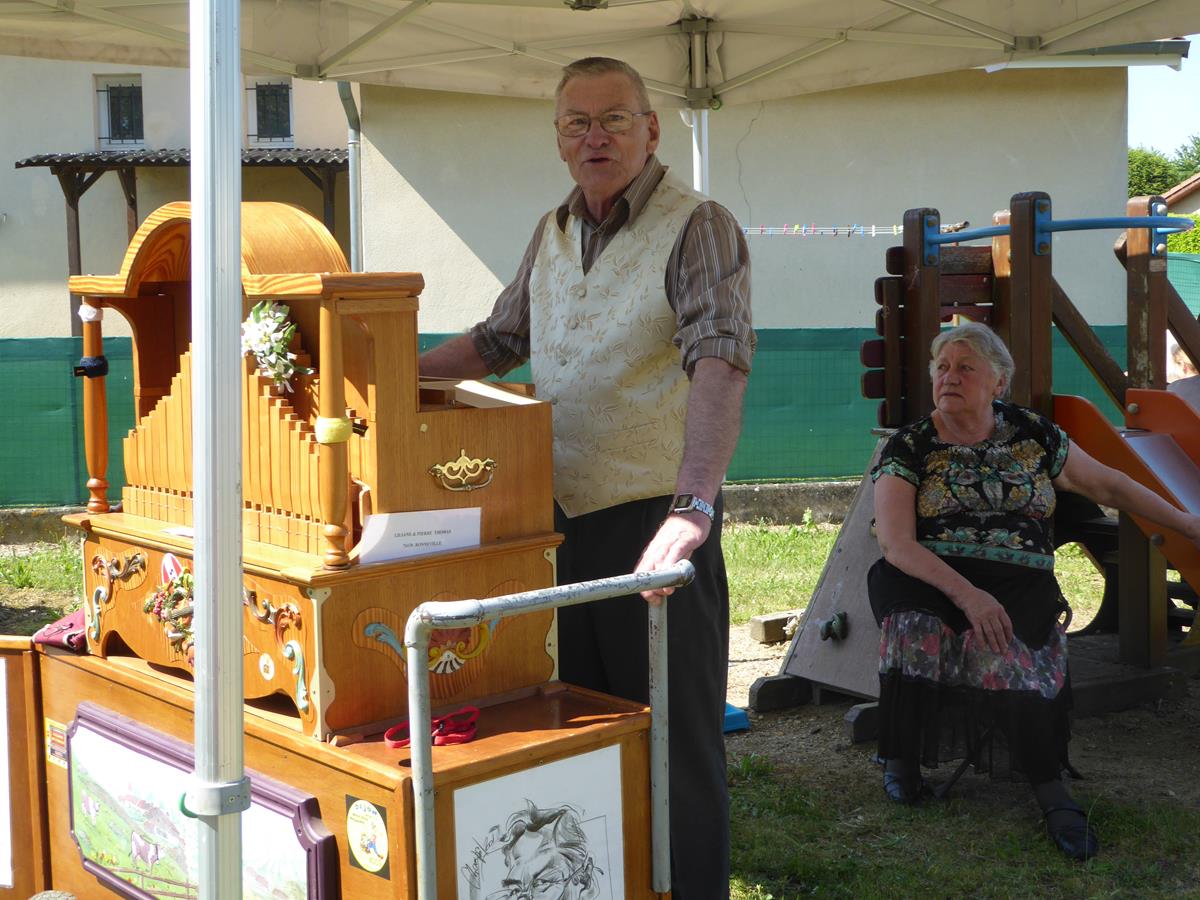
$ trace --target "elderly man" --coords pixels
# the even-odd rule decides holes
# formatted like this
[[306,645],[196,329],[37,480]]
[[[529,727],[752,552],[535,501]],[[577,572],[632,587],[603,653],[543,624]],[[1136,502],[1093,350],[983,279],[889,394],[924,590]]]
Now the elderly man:
[[[566,537],[559,553],[559,580],[565,583],[660,568],[691,557],[698,577],[669,604],[672,883],[676,900],[728,897],[728,803],[722,730],[728,649],[728,592],[721,548],[721,485],[738,438],[743,397],[754,345],[750,313],[748,248],[731,213],[674,180],[655,157],[661,129],[639,74],[623,62],[591,57],[568,65],[558,86],[555,121],[558,150],[577,187],[538,223],[516,276],[500,295],[489,318],[421,357],[423,375],[476,377],[506,372],[529,358],[538,395],[552,403],[556,526]],[[559,610],[560,673],[562,680],[643,702],[647,699],[646,608],[636,596]],[[660,602],[666,590],[644,595],[647,602]]]

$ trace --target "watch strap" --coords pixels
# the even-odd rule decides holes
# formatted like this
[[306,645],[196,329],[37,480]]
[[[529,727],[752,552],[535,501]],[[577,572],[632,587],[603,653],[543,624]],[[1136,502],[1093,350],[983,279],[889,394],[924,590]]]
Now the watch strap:
[[691,494],[681,494],[672,499],[671,513],[685,513],[693,511],[698,511],[705,515],[710,521],[715,521],[715,507],[701,498]]

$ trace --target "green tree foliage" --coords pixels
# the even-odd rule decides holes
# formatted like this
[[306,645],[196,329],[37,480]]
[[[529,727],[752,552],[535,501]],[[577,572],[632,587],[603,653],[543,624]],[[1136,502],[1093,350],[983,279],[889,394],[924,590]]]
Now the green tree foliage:
[[1168,235],[1167,242],[1168,252],[1173,253],[1200,254],[1200,213],[1187,216],[1172,214],[1181,218],[1190,218],[1194,224],[1192,230]]
[[1194,134],[1182,145],[1177,149],[1174,161],[1179,171],[1181,181],[1200,172],[1200,134]]
[[1158,195],[1167,191],[1181,180],[1180,170],[1176,163],[1158,151],[1140,147],[1128,149],[1128,197]]

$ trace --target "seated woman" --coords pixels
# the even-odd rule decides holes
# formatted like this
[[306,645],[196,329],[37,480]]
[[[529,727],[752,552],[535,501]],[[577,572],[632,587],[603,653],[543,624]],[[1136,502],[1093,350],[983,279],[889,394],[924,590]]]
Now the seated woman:
[[[1032,411],[1003,401],[1015,366],[1004,343],[988,327],[971,322],[937,335],[932,346],[933,414],[897,431],[888,441],[874,470],[876,526],[883,557],[868,573],[869,598],[881,628],[879,757],[885,762],[884,787],[891,800],[914,803],[925,789],[919,769],[949,758],[967,758],[994,775],[1016,771],[1030,780],[1055,846],[1072,859],[1085,859],[1099,852],[1096,834],[1060,779],[1067,762],[1069,693],[1065,622],[1069,612],[1054,576],[1052,522],[1057,490],[1078,492],[1101,504],[1127,510],[1200,542],[1200,517],[1186,514],[1124,475],[1087,456],[1056,424]],[[994,728],[1005,738],[983,759],[981,749]]]

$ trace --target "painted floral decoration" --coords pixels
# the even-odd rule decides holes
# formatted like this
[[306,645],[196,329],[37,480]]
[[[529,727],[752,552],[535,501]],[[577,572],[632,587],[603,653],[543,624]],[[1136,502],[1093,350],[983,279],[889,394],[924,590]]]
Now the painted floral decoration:
[[254,356],[258,370],[272,379],[276,386],[291,392],[290,378],[295,374],[310,374],[312,369],[295,364],[296,354],[288,350],[297,326],[288,320],[289,307],[266,299],[256,303],[242,326],[241,348],[244,355],[249,354]]
[[192,573],[185,569],[176,576],[160,585],[146,598],[142,610],[163,622],[169,641],[191,661],[193,640],[192,630],[194,581]]

